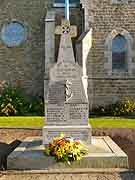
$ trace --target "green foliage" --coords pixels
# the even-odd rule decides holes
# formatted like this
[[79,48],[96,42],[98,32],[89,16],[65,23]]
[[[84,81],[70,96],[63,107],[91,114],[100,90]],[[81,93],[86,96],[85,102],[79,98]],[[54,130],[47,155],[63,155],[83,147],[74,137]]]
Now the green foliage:
[[37,98],[33,98],[25,95],[24,94],[22,90],[23,89],[17,88],[13,88],[13,87],[9,85],[5,85],[5,87],[1,94],[0,99],[0,116],[14,116],[31,115],[43,115],[43,110],[44,112],[43,102]]
[[29,109],[28,110],[30,111],[27,111],[31,114],[30,115],[32,114],[33,115],[43,116],[44,114],[44,105],[43,100],[42,100],[39,98],[34,97],[32,98],[31,99],[29,105]]
[[112,111],[114,115],[127,115],[131,113],[134,113],[135,111],[135,100],[129,98],[126,98],[122,99],[123,100],[117,102],[117,103],[112,106]]
[[120,100],[113,104],[109,105],[105,107],[101,106],[98,106],[98,107],[94,109],[94,111],[96,114],[109,115],[118,116],[125,115],[129,115],[133,113],[135,113],[135,100],[127,97],[125,98],[124,98]]
[[88,153],[88,149],[84,146],[80,140],[74,140],[73,138],[69,137],[65,137],[64,134],[60,134],[62,135],[59,137],[54,138],[52,143],[51,141],[45,149],[45,154],[47,155],[54,156],[57,161],[64,162],[68,162],[66,163],[71,164],[69,163],[76,160],[80,160],[82,157],[82,156],[87,154]]

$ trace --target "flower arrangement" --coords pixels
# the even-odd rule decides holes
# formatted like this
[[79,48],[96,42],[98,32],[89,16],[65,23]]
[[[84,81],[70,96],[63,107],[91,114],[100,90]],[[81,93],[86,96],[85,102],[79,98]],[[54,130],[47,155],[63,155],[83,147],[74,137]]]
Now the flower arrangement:
[[45,154],[47,155],[54,156],[56,160],[56,161],[61,162],[67,162],[69,165],[72,161],[79,160],[85,155],[88,153],[88,150],[85,146],[80,140],[74,139],[70,137],[65,137],[64,133],[59,136],[61,137],[57,137],[53,139],[53,142],[50,142],[45,149]]

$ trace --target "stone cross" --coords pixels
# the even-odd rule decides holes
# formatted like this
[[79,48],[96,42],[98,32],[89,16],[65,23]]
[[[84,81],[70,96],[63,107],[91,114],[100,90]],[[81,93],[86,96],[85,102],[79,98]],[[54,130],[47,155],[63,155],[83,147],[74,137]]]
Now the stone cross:
[[63,21],[62,19],[62,25],[61,26],[57,26],[55,30],[55,34],[60,35],[65,34],[69,34],[71,38],[72,37],[76,37],[77,35],[77,27],[75,26],[70,26],[70,22],[69,21],[64,19]]
[[64,19],[63,21],[62,19],[62,24],[61,26],[57,26],[55,32],[55,34],[60,35],[61,35],[61,38],[60,43],[58,56],[57,61],[60,62],[64,62],[62,61],[69,62],[73,62],[75,63],[74,53],[73,51],[72,42],[71,38],[77,36],[77,27],[75,26],[70,26],[70,22],[68,20]]

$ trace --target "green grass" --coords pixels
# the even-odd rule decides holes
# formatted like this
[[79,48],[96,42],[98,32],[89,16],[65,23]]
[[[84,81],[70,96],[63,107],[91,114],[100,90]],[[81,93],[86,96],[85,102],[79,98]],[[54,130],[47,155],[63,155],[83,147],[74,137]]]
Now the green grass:
[[90,120],[90,124],[91,124],[93,128],[135,128],[135,119],[131,118],[127,118],[115,117],[94,117],[96,118],[91,118]]
[[13,128],[12,127],[24,128],[28,127],[26,128],[39,128],[43,127],[44,123],[44,117],[0,117],[0,127],[9,127]]
[[[10,128],[14,127],[21,128],[42,128],[44,125],[44,117],[0,117],[0,127],[5,127]],[[90,118],[90,124],[91,124],[93,128],[135,128],[135,119],[126,118],[112,117],[93,117],[95,118]]]

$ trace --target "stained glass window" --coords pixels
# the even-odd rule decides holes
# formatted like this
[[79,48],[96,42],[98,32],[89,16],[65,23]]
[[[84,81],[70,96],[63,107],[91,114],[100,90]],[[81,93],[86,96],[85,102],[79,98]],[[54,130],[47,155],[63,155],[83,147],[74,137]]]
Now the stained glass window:
[[5,45],[9,47],[14,47],[19,45],[26,40],[27,36],[27,32],[26,29],[21,23],[17,22],[10,22],[6,24],[2,27],[1,36],[1,38]]
[[127,40],[123,37],[125,36],[119,35],[118,35],[113,39],[112,44],[112,70],[123,70],[127,71],[127,61],[126,63],[127,57],[127,49],[128,51],[127,44]]

